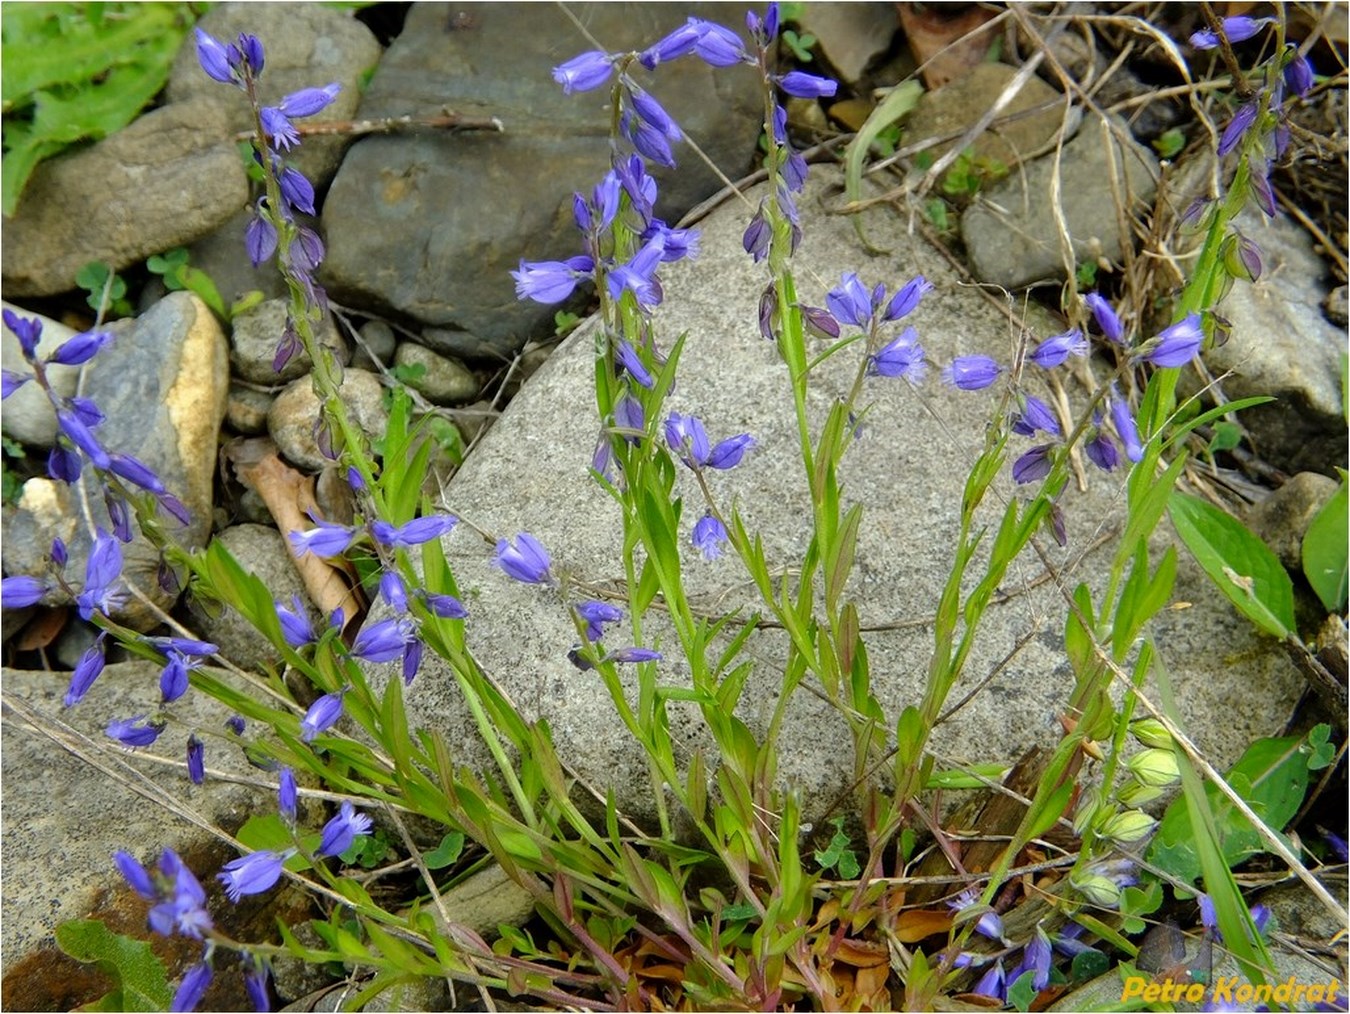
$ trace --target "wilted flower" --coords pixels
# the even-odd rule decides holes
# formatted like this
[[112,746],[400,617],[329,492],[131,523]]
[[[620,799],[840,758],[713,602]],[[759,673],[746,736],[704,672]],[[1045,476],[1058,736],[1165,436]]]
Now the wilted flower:
[[619,622],[623,617],[623,611],[612,605],[599,601],[586,601],[575,607],[575,611],[578,615],[587,625],[585,633],[588,640],[594,642],[603,638],[603,624]]
[[72,675],[71,681],[63,701],[64,706],[68,708],[73,707],[81,701],[105,667],[105,651],[104,644],[107,632],[101,632],[94,642],[82,655]]
[[1016,483],[1023,484],[1040,480],[1049,474],[1052,464],[1053,445],[1048,444],[1034,447],[1019,457],[1012,466],[1012,476]]
[[141,715],[126,719],[114,720],[107,725],[105,732],[109,737],[117,740],[125,746],[132,748],[144,747],[153,743],[163,730],[164,725],[145,721],[146,716]]
[[204,744],[197,735],[193,734],[188,737],[186,748],[186,763],[188,775],[191,782],[196,785],[202,785],[205,775],[204,766]]

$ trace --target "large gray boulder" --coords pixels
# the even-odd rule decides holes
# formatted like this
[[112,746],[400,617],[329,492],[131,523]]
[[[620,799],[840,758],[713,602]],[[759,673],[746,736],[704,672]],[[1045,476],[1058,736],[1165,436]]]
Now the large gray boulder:
[[[446,508],[465,519],[443,542],[471,612],[465,628],[470,650],[528,718],[547,718],[562,759],[600,792],[612,787],[621,807],[639,818],[653,815],[652,794],[643,755],[621,724],[599,678],[568,663],[576,632],[557,594],[511,581],[494,567],[480,531],[495,539],[528,530],[552,552],[556,567],[596,587],[613,586],[624,577],[618,508],[587,474],[598,431],[592,392],[592,329],[584,326],[527,384],[446,490]],[[867,634],[873,684],[892,721],[920,696],[932,646],[931,617],[949,570],[964,479],[983,441],[992,393],[960,393],[931,378],[917,393],[900,380],[868,379],[865,436],[850,448],[841,470],[846,499],[866,506],[850,591]],[[770,568],[792,568],[806,550],[810,513],[784,365],[756,330],[756,306],[766,275],[740,249],[747,206],[733,199],[704,220],[701,259],[671,266],[664,277],[666,300],[657,315],[664,348],[681,332],[688,335],[669,408],[700,415],[714,440],[749,430],[760,446],[739,468],[709,476],[723,506],[735,498],[751,530],[762,534]],[[1064,591],[1084,580],[1101,589],[1121,517],[1123,475],[1089,471],[1086,491],[1071,487],[1061,501],[1070,531],[1067,551],[1046,542],[1053,580],[1033,553],[1007,574],[1005,600],[991,607],[952,700],[971,699],[938,728],[931,745],[943,764],[1014,760],[1030,745],[1054,742],[1073,679],[1063,649]],[[1174,677],[1187,727],[1219,768],[1232,761],[1252,739],[1275,731],[1298,698],[1302,683],[1286,657],[1223,601],[1183,551],[1174,599],[1189,608],[1163,611],[1152,630]],[[816,170],[826,181],[809,186],[801,202],[805,235],[796,263],[801,299],[818,305],[843,270],[860,269],[865,281],[898,285],[921,271],[937,286],[911,319],[934,362],[980,351],[1008,360],[1014,337],[1005,319],[957,279],[886,210],[869,214],[868,235],[896,252],[887,260],[865,261],[850,221],[821,212],[830,171]],[[796,694],[782,731],[780,777],[802,789],[807,820],[817,819],[852,780],[852,746],[841,718],[831,705],[805,688]],[[706,563],[688,544],[689,530],[704,508],[693,476],[684,471],[676,488],[683,497],[684,582],[696,607],[712,614],[757,608],[752,585],[733,557]],[[456,681],[431,659],[406,695],[413,724],[441,729],[462,763],[488,765]],[[772,714],[786,651],[782,632],[765,630],[751,637],[745,655],[755,663],[739,712],[761,734]],[[852,382],[857,359],[844,353],[814,370],[810,410],[817,424]],[[661,615],[655,610],[646,618],[644,642],[666,649],[659,682],[687,684],[688,670]],[[672,732],[680,759],[711,744],[697,712],[672,705]],[[991,522],[1015,491],[1006,477],[989,499]],[[623,686],[634,695],[637,678],[628,675]],[[618,632],[607,643],[627,643]]]
[[[481,358],[508,357],[553,320],[554,308],[516,302],[509,272],[522,259],[561,259],[580,252],[572,222],[572,192],[591,189],[608,167],[609,89],[565,96],[549,69],[594,46],[559,6],[529,4],[419,3],[411,8],[403,32],[390,47],[360,104],[360,117],[435,116],[451,112],[503,121],[503,133],[422,131],[361,139],[348,153],[325,202],[323,220],[329,251],[320,276],[336,300],[374,306],[462,335],[434,346],[440,353]],[[646,71],[635,64],[631,72],[726,175],[737,178],[750,166],[761,109],[755,71],[745,66],[716,71],[692,56]],[[730,4],[696,4],[686,7],[626,3],[577,5],[570,11],[600,45],[611,51],[647,47],[693,14],[740,26],[745,9]],[[674,152],[681,170],[665,190],[661,212],[671,221],[721,185],[686,144]]]

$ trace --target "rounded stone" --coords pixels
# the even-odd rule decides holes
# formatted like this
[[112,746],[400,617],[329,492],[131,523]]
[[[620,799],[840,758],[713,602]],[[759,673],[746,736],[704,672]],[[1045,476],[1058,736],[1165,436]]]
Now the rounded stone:
[[[234,316],[231,340],[231,364],[237,376],[253,383],[273,385],[292,381],[306,374],[313,366],[309,353],[302,350],[295,352],[279,371],[274,369],[273,364],[285,330],[290,308],[289,299],[272,299]],[[349,347],[339,333],[330,315],[326,314],[315,326],[315,339],[332,350],[338,361],[345,364],[350,358]]]
[[[294,464],[309,471],[319,471],[331,462],[320,451],[315,436],[316,427],[321,415],[321,408],[310,379],[306,377],[293,382],[277,396],[268,414],[268,429],[283,455]],[[372,440],[382,436],[388,424],[388,415],[383,403],[383,388],[378,377],[368,371],[350,369],[345,371],[340,394],[353,423]]]
[[459,362],[412,342],[403,342],[398,345],[394,358],[395,365],[406,368],[422,368],[419,376],[410,376],[404,381],[434,404],[445,405],[468,402],[478,396],[481,386],[474,374]]

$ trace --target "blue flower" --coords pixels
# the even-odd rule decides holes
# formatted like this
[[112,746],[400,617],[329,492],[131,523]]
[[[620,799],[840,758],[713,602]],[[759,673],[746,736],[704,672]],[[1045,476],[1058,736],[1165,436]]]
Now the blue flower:
[[46,582],[39,578],[29,575],[17,575],[12,577],[6,577],[0,580],[0,599],[6,609],[18,609],[37,604],[48,589]]
[[978,981],[973,988],[972,992],[993,998],[1001,1002],[1006,1000],[1006,990],[1005,973],[1001,957]]
[[147,746],[153,743],[163,730],[164,725],[144,721],[146,716],[140,715],[130,718],[111,721],[105,729],[105,734],[130,748],[135,748]]
[[1286,85],[1292,93],[1300,97],[1306,97],[1311,90],[1315,82],[1314,72],[1308,60],[1298,49],[1296,44],[1291,41],[1288,48],[1294,51],[1289,63],[1285,67],[1283,73],[1284,80]]
[[166,489],[162,481],[150,468],[138,459],[132,456],[114,452],[109,455],[110,469],[114,474],[154,494],[164,494]]
[[46,363],[72,366],[84,364],[94,357],[101,349],[113,339],[112,332],[103,331],[78,333],[66,341],[54,352],[46,358]]
[[1079,329],[1075,328],[1061,334],[1050,337],[1039,343],[1035,350],[1028,355],[1028,360],[1043,369],[1050,369],[1060,366],[1071,356],[1086,356],[1089,350],[1089,344]]
[[343,695],[345,691],[323,695],[310,706],[301,722],[301,740],[307,743],[313,741],[318,734],[327,730],[341,717],[343,710]]
[[625,647],[607,655],[600,661],[616,663],[636,663],[654,661],[660,661],[663,657],[659,652],[639,647]]
[[1122,323],[1108,301],[1098,294],[1094,292],[1084,295],[1084,301],[1092,313],[1099,327],[1106,338],[1114,344],[1124,344],[1124,331]]
[[555,81],[562,85],[565,94],[589,91],[599,87],[607,81],[613,70],[613,57],[602,51],[595,50],[585,52],[553,68],[552,75]]
[[243,896],[262,893],[272,888],[281,877],[284,862],[295,852],[294,848],[285,852],[266,850],[255,851],[227,863],[217,877],[225,886],[227,897],[237,904]]
[[274,602],[274,606],[285,642],[293,648],[298,648],[314,642],[316,638],[299,595],[293,596],[294,610],[288,610],[278,602]]
[[185,975],[170,1004],[170,1012],[193,1012],[204,996],[211,983],[213,974],[211,966],[204,961],[193,966]]
[[754,438],[747,433],[727,438],[714,446],[708,456],[707,465],[715,469],[724,470],[732,468],[740,463],[745,453],[756,445]]
[[618,344],[616,352],[618,360],[634,381],[644,388],[653,389],[655,385],[655,380],[645,366],[634,347],[626,340],[621,340]]
[[[976,931],[989,939],[1001,942],[1003,938],[1003,926],[1000,916],[990,908],[980,914],[976,923]],[[945,901],[955,914],[979,905],[979,897],[972,887]]]
[[494,561],[508,576],[524,583],[556,585],[556,580],[551,571],[551,561],[547,550],[530,534],[522,532],[517,535],[514,545],[505,539],[499,541],[496,546]]
[[1137,425],[1127,402],[1113,386],[1109,402],[1112,421],[1124,447],[1127,458],[1134,463],[1140,461],[1143,456],[1143,450]]
[[315,214],[313,185],[302,173],[290,166],[281,166],[277,177],[281,194],[287,204],[299,211],[311,215]]
[[656,99],[639,87],[633,85],[628,88],[627,93],[633,110],[641,120],[668,139],[673,141],[680,140],[683,136],[678,126]]
[[8,308],[0,312],[5,327],[11,331],[19,341],[24,358],[30,362],[35,360],[38,346],[44,326],[40,318],[24,318]]
[[837,89],[837,81],[799,71],[791,71],[777,79],[778,86],[789,95],[800,98],[817,98],[835,96]]
[[639,54],[638,61],[650,71],[661,63],[676,59],[693,51],[703,34],[702,24],[707,24],[691,17],[683,24]]
[[371,524],[370,529],[374,539],[384,545],[393,547],[408,548],[428,542],[451,531],[457,523],[458,518],[448,515],[431,515],[413,519],[401,526],[396,526],[384,521],[376,521]]
[[616,402],[614,410],[614,422],[616,429],[620,430],[625,440],[631,444],[636,444],[645,432],[646,422],[642,404],[626,390]]
[[320,843],[315,852],[320,856],[337,856],[349,849],[357,836],[367,835],[373,822],[369,815],[356,813],[353,804],[349,801],[343,801],[339,814],[330,819],[322,830]]
[[739,63],[754,63],[753,59],[745,50],[740,38],[732,31],[720,25],[706,21],[697,22],[699,33],[694,49],[695,54],[706,63],[713,67],[720,68],[733,66]]
[[875,290],[869,292],[856,273],[846,272],[842,275],[840,285],[828,292],[826,296],[827,305],[835,318],[840,322],[864,328],[869,326],[874,311],[879,304],[880,297],[884,297],[884,288],[880,286]]
[[1257,102],[1253,101],[1241,106],[1223,130],[1217,149],[1217,154],[1221,157],[1232,151],[1238,144],[1255,121],[1259,111]]
[[1106,433],[1099,429],[1085,445],[1084,450],[1090,460],[1103,471],[1112,472],[1119,463],[1119,454],[1114,444]]
[[895,378],[903,378],[914,384],[920,383],[926,375],[928,367],[922,346],[916,341],[917,335],[913,327],[907,327],[902,334],[888,343],[869,359],[867,374]]
[[123,560],[120,542],[101,529],[97,529],[93,547],[87,560],[84,584],[75,602],[80,616],[88,622],[96,609],[106,615],[114,611],[127,596],[119,581],[123,565]]
[[6,369],[0,372],[0,400],[4,400],[33,378],[31,374],[22,374]]
[[381,663],[393,661],[401,657],[404,651],[406,643],[413,634],[412,624],[404,618],[392,618],[364,626],[352,644],[351,652],[355,656],[371,663]]
[[946,383],[962,390],[977,390],[989,387],[997,380],[1002,371],[996,361],[988,356],[979,354],[956,357],[943,371],[943,378]]
[[408,609],[407,589],[401,577],[395,571],[389,570],[383,573],[379,582],[379,596],[398,614],[406,613]]
[[594,263],[590,256],[578,255],[563,261],[520,262],[520,269],[510,272],[515,281],[517,299],[531,299],[539,303],[550,304],[562,302],[570,297],[578,284],[593,277]]
[[291,121],[292,118],[311,116],[321,111],[333,102],[342,87],[335,82],[321,88],[305,88],[284,96],[277,107],[263,107],[260,111],[260,120],[272,147],[286,150],[299,143],[299,135]]
[[346,551],[355,539],[357,532],[349,526],[332,523],[316,519],[312,519],[317,527],[303,532],[294,531],[287,534],[295,556],[300,558],[309,553],[321,557],[332,557],[340,555]]
[[154,900],[156,896],[156,890],[150,875],[143,865],[127,852],[118,850],[112,855],[116,866],[133,890],[147,900]]
[[155,894],[161,901],[149,911],[148,920],[152,930],[169,937],[176,931],[188,937],[199,940],[213,928],[213,922],[207,909],[205,891],[192,873],[172,849],[164,848],[157,867],[159,887]]
[[1038,924],[1034,936],[1025,946],[1023,960],[1018,974],[1033,973],[1032,984],[1037,992],[1045,989],[1049,983],[1052,954],[1052,948],[1050,940]]
[[709,511],[705,513],[695,525],[692,534],[692,543],[703,555],[705,559],[710,561],[722,555],[722,545],[730,540],[724,524]]
[[619,300],[625,290],[633,292],[640,306],[647,307],[658,305],[662,298],[661,288],[654,275],[656,269],[662,260],[664,249],[664,236],[656,235],[647,241],[628,263],[616,267],[607,274],[607,284],[611,298]]
[[[1259,32],[1262,26],[1273,22],[1274,18],[1262,18],[1256,19],[1246,16],[1224,17],[1221,21],[1223,33],[1230,43],[1241,42],[1251,38]],[[1204,50],[1218,48],[1220,39],[1212,29],[1206,28],[1192,34],[1189,41],[1194,48]]]
[[70,408],[61,408],[56,411],[58,425],[65,436],[78,448],[82,451],[97,468],[104,470],[110,469],[111,461],[108,453],[93,434],[81,413]]
[[245,250],[254,269],[271,259],[278,245],[278,233],[272,222],[264,216],[262,209],[266,199],[261,197],[245,229]]
[[202,785],[205,776],[204,763],[204,743],[193,733],[187,740],[186,753],[186,763],[188,775],[191,782],[196,785]]
[[446,619],[465,619],[468,615],[468,611],[461,601],[452,595],[426,592],[419,590],[419,596],[425,603],[428,609],[439,618]]
[[1204,337],[1200,315],[1194,312],[1168,327],[1140,348],[1139,357],[1155,365],[1163,367],[1180,367],[1189,362],[1200,350]]
[[744,232],[742,242],[744,250],[750,254],[756,263],[760,262],[766,255],[772,234],[771,228],[764,215],[764,209],[762,204]]
[[707,461],[712,448],[705,429],[700,420],[693,416],[672,412],[668,417],[664,426],[664,435],[669,446],[685,464],[694,469],[701,468]]
[[1012,465],[1012,475],[1015,482],[1021,484],[1037,481],[1049,474],[1051,468],[1053,445],[1041,445],[1031,449],[1019,457]]
[[883,314],[883,319],[889,322],[898,321],[913,311],[918,305],[923,296],[934,288],[922,275],[918,275],[902,287],[895,293]]
[[196,28],[196,48],[199,62],[208,76],[223,84],[239,84],[234,68],[237,61],[231,59],[231,49],[200,28]]
[[297,815],[298,790],[294,772],[289,766],[282,765],[279,772],[278,797],[278,805],[279,813],[288,825],[293,825]]
[[623,617],[623,611],[612,605],[599,601],[588,601],[574,607],[577,614],[587,625],[585,633],[587,640],[594,642],[600,640],[603,636],[603,624],[608,623],[615,623],[621,621]]
[[1022,411],[1012,425],[1013,431],[1023,436],[1032,436],[1039,430],[1054,436],[1060,436],[1062,432],[1058,419],[1048,405],[1040,399],[1030,395],[1022,397],[1023,405]]
[[245,988],[255,1011],[268,1011],[270,1007],[270,998],[268,989],[269,967],[263,959],[253,953],[245,951],[241,953],[240,957],[245,966],[244,975]]

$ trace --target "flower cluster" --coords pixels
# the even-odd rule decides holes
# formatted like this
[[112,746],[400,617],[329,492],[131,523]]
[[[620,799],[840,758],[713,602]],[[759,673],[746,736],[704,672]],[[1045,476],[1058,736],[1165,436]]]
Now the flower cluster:
[[[175,851],[165,847],[152,873],[127,851],[117,850],[113,856],[114,864],[133,890],[152,904],[147,916],[150,929],[163,936],[179,935],[205,943],[201,960],[186,973],[173,999],[171,1010],[192,1011],[200,1002],[212,980],[215,947],[214,922],[208,910],[205,889]],[[268,892],[280,879],[286,862],[301,851],[298,845],[286,848],[253,851],[225,864],[216,877],[223,885],[228,899],[236,904],[245,896]],[[373,818],[357,811],[351,801],[343,801],[338,812],[323,826],[312,858],[338,857],[352,848],[357,838],[370,834]],[[241,954],[246,989],[257,1011],[269,1010],[268,985],[269,969],[262,957],[245,950]],[[285,822],[294,829],[296,810],[296,786],[293,772],[283,767],[278,789],[279,809]]]
[[[326,305],[325,291],[314,281],[314,273],[324,257],[324,246],[316,231],[296,222],[297,213],[315,215],[314,186],[303,174],[285,161],[285,154],[299,143],[300,137],[293,120],[317,114],[333,102],[342,87],[335,82],[322,87],[304,88],[284,96],[276,106],[262,106],[255,85],[264,65],[263,46],[255,36],[242,32],[235,43],[225,44],[198,28],[196,45],[199,62],[208,77],[244,91],[256,115],[261,139],[255,144],[254,159],[276,182],[275,190],[258,198],[253,207],[253,214],[245,232],[245,247],[255,268],[277,253],[282,237],[286,240],[279,259],[283,273],[299,285],[310,307]],[[278,371],[301,348],[294,321],[289,318],[273,362]]]
[[[1221,133],[1217,151],[1220,157],[1237,152],[1241,169],[1235,177],[1238,201],[1251,197],[1266,216],[1273,217],[1276,211],[1276,200],[1269,180],[1270,166],[1285,154],[1290,140],[1288,117],[1292,102],[1307,96],[1316,82],[1313,68],[1294,41],[1290,40],[1265,63],[1264,83],[1233,114]],[[1234,16],[1221,19],[1221,33],[1228,43],[1240,43],[1260,35],[1266,26],[1275,24],[1277,19]],[[1229,267],[1234,276],[1252,278],[1260,275],[1260,262],[1251,245],[1247,244],[1245,254]],[[1210,50],[1220,46],[1220,34],[1209,28],[1192,33],[1189,41],[1196,50]],[[1187,212],[1187,220],[1196,219],[1209,202],[1200,200]]]
[[50,477],[73,485],[80,477],[85,458],[102,478],[104,500],[115,533],[124,543],[132,539],[130,513],[120,479],[153,495],[163,509],[185,526],[191,520],[181,501],[167,491],[163,483],[150,467],[132,455],[107,450],[95,432],[106,417],[93,401],[81,396],[63,396],[57,393],[48,379],[47,368],[53,365],[76,366],[90,362],[114,337],[110,331],[85,332],[74,335],[45,357],[37,355],[43,329],[41,318],[25,318],[7,309],[3,311],[4,324],[18,339],[23,357],[32,370],[31,374],[4,370],[0,399],[6,398],[30,381],[40,384],[55,412],[58,428],[57,442],[47,458]]

